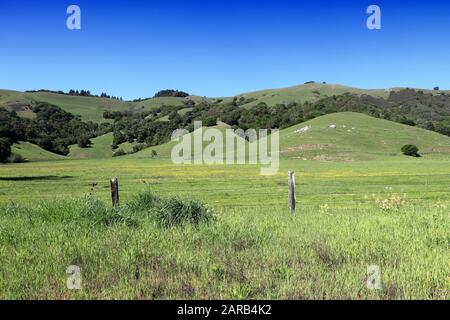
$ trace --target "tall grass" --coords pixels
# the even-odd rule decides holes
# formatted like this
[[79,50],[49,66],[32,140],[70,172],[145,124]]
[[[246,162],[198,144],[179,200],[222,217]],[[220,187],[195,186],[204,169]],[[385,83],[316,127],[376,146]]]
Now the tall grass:
[[[30,207],[7,205],[0,208],[0,298],[27,299],[111,299],[115,298],[132,299],[411,299],[449,299],[448,267],[449,217],[447,208],[425,205],[405,206],[390,212],[375,205],[369,209],[324,209],[320,207],[301,207],[299,213],[293,217],[287,210],[258,208],[225,210],[216,213],[216,219],[204,219],[206,212],[201,204],[161,198],[153,194],[142,194],[116,210],[92,198],[46,202]],[[70,265],[80,266],[82,275],[82,290],[67,290],[65,269]],[[370,290],[366,287],[367,269],[371,265],[380,266],[382,275],[382,290]]]

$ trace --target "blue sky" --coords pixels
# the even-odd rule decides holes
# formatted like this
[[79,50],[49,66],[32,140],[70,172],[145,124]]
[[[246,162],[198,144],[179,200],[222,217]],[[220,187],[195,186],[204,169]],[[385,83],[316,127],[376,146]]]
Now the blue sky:
[[[129,99],[152,96],[158,90],[169,88],[179,89],[194,94],[219,97],[262,89],[290,86],[311,80],[342,84],[364,88],[379,88],[399,86],[430,88],[437,86],[450,89],[450,3],[444,0],[416,1],[327,1],[323,0],[269,1],[224,0],[182,1],[167,0],[155,1],[83,1],[4,1],[0,1],[0,88],[20,90],[45,88],[55,90],[88,89],[95,93],[106,92]],[[366,8],[372,4],[380,5],[382,12],[382,29],[374,31],[366,29]],[[66,27],[66,8],[72,4],[80,5],[82,29],[70,31]]]

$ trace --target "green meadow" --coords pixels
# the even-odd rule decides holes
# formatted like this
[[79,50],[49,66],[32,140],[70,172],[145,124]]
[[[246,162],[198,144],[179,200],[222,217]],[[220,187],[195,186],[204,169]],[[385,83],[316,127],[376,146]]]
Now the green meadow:
[[[321,117],[280,132],[280,170],[275,176],[262,176],[258,165],[173,165],[168,157],[175,141],[130,155],[113,158],[109,148],[111,137],[105,136],[94,139],[91,149],[72,148],[68,157],[53,159],[35,156],[42,150],[21,143],[15,152],[27,151],[30,163],[0,165],[0,298],[34,299],[448,299],[450,291],[449,266],[450,216],[450,138],[432,132],[352,113],[342,113]],[[195,199],[205,204],[215,219],[197,224],[188,223],[166,227],[157,223],[161,208],[144,200],[150,194],[179,200],[186,212],[195,212],[189,201]],[[290,169],[296,172],[297,212],[293,216],[288,209],[287,173]],[[81,267],[82,290],[68,290],[66,268],[71,265]],[[368,266],[379,266],[382,288],[373,291],[366,286]],[[115,209],[111,205],[109,183],[111,176],[119,179],[121,205]],[[422,157],[414,158],[402,155],[399,148],[406,143],[414,143],[419,147]],[[157,151],[158,157],[150,158],[150,150]],[[311,128],[303,134],[297,131],[307,126]]]

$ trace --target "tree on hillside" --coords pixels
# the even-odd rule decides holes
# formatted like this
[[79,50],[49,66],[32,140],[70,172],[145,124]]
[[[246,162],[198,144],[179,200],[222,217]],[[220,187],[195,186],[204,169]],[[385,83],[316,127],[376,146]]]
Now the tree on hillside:
[[415,157],[420,157],[419,152],[418,154],[419,150],[418,147],[414,145],[410,144],[406,145],[404,145],[401,149],[402,153],[405,155]]
[[154,97],[156,98],[161,97],[179,97],[184,98],[190,96],[188,93],[181,91],[170,89],[166,89],[168,90],[162,90],[156,93]]
[[175,125],[181,125],[183,121],[182,117],[179,115],[178,111],[174,110],[169,114],[168,119],[170,121]]
[[11,143],[9,139],[5,138],[0,138],[0,162],[6,162],[9,156],[10,157],[11,155]]
[[87,148],[91,146],[92,144],[91,140],[90,140],[89,136],[85,135],[83,135],[79,137],[78,136],[77,143],[80,148]]

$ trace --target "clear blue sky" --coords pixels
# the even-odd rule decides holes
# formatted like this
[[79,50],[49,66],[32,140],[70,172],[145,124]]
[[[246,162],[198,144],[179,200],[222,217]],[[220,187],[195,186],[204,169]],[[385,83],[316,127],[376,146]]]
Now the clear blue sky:
[[[375,88],[401,86],[429,88],[436,86],[450,89],[450,2],[445,0],[415,1],[349,1],[309,0],[281,1],[210,0],[112,1],[77,0],[69,1],[13,1],[1,0],[0,5],[0,88],[21,90],[46,88],[55,90],[88,89],[95,93],[106,92],[128,99],[151,96],[160,89],[172,88],[208,96],[226,96],[262,89],[296,85],[309,80],[324,81],[365,88]],[[371,31],[366,28],[366,9],[371,4],[378,4],[382,10],[382,31]],[[69,31],[66,27],[66,9],[71,3],[81,6],[82,30]]]

